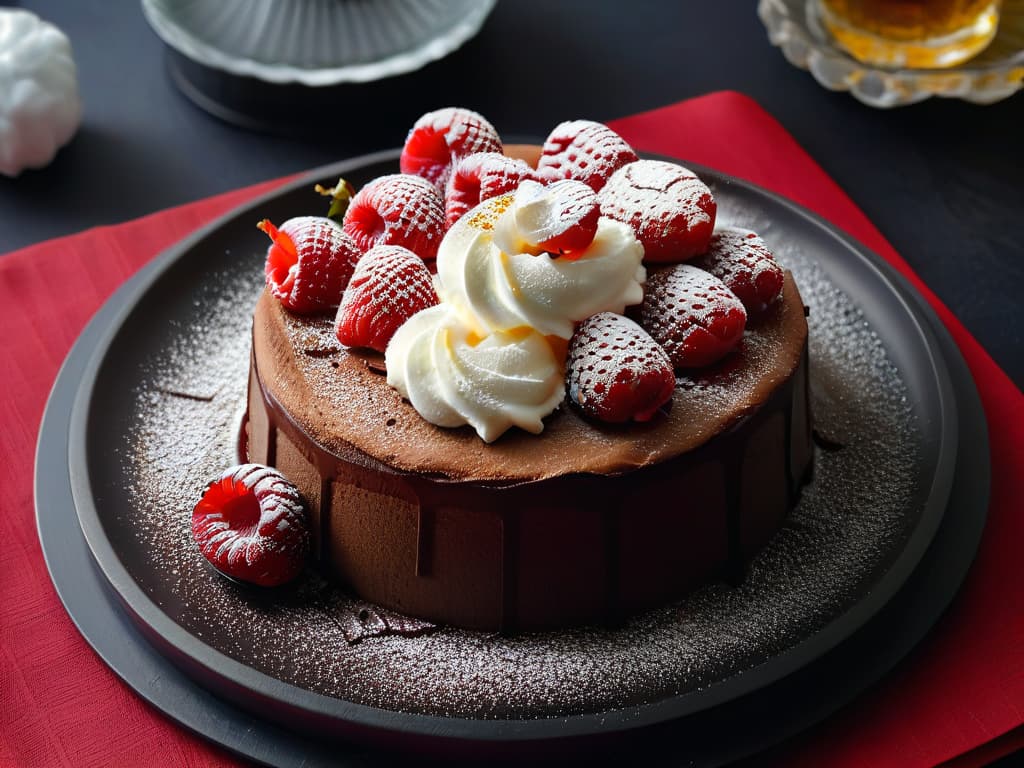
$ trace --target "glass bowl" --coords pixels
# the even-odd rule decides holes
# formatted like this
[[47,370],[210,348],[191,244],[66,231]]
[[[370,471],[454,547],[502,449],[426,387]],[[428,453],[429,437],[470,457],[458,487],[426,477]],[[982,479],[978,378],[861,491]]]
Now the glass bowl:
[[158,36],[172,49],[200,65],[232,75],[273,83],[324,86],[371,81],[411,72],[454,51],[478,32],[497,0],[217,0],[142,0],[142,11]]
[[958,98],[981,104],[993,103],[1012,95],[1024,85],[1024,0],[1004,0],[1001,23],[995,38],[987,48],[975,57],[957,66],[945,69],[892,69],[864,64],[853,58],[833,42],[818,20],[814,0],[759,0],[758,13],[767,30],[771,43],[779,47],[789,62],[810,72],[821,85],[832,90],[848,91],[860,101],[873,107],[886,108],[914,103],[933,96]]

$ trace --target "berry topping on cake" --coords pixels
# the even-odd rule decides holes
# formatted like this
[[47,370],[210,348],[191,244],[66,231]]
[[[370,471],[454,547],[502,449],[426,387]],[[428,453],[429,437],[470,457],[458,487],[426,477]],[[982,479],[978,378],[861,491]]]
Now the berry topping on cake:
[[271,238],[272,243],[268,249],[265,265],[266,282],[271,292],[287,309],[300,314],[309,314],[332,309],[337,306],[362,252],[336,222],[324,217],[305,216],[289,219],[278,228],[266,219],[256,225]]
[[716,277],[692,265],[682,264],[657,271],[649,276],[641,309],[641,324],[665,350],[676,368],[702,367],[718,361],[732,350],[742,337],[746,322],[746,313],[740,300]]
[[444,190],[454,161],[477,152],[502,152],[503,146],[497,131],[482,115],[464,108],[449,107],[427,113],[417,120],[407,138],[400,157],[400,168],[402,173],[420,176],[436,185],[439,190]]
[[208,486],[192,512],[191,525],[192,535],[204,557],[217,569],[229,577],[263,586],[275,586],[291,580],[301,573],[309,546],[308,518],[298,491],[279,471],[259,464],[246,464],[229,468]]
[[713,231],[717,207],[709,189],[693,172],[681,166],[663,161],[640,160],[624,166],[617,171],[600,192],[601,214],[630,225],[645,248],[645,262],[680,262],[706,252]]
[[533,178],[534,170],[524,162],[495,152],[473,153],[458,160],[448,181],[445,201],[447,226],[451,226],[464,214],[485,200],[514,191],[523,180]]
[[752,231],[737,227],[722,227],[715,231],[711,239],[708,252],[692,263],[720,279],[743,303],[748,313],[753,314],[760,312],[773,303],[781,296],[784,282],[784,272],[761,237]]
[[379,177],[362,188],[352,200],[345,215],[343,227],[363,252],[379,245],[392,245],[407,248],[423,259],[433,259],[445,230],[444,200],[432,184],[421,177],[407,174],[393,174]]
[[606,422],[648,421],[671,399],[675,384],[673,367],[668,355],[643,328],[624,316],[602,311],[580,323],[570,341],[566,369],[566,382],[569,399],[587,416]]
[[593,241],[597,231],[600,212],[596,193],[584,183],[573,180],[560,180],[545,186],[535,181],[526,180],[518,187],[511,211],[511,219],[503,219],[495,229],[495,242],[503,246],[506,252],[517,252],[517,244],[509,239],[523,240],[523,250],[531,252],[538,250],[573,259],[579,258]]
[[366,253],[360,261],[339,306],[336,322],[336,336],[345,346],[371,348],[383,353],[397,329],[416,313],[438,303],[431,276],[423,261],[410,251],[398,246],[377,246]]
[[634,150],[615,132],[603,124],[586,120],[575,120],[561,123],[551,132],[544,144],[538,166],[538,174],[543,180],[572,179],[585,183],[595,191],[600,191],[608,180],[619,168],[638,159]]

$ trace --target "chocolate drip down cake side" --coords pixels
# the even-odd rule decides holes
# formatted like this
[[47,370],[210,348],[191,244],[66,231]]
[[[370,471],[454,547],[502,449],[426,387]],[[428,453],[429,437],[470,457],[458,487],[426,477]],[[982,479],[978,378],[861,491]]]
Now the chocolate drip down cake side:
[[[665,604],[712,580],[740,580],[744,567],[781,526],[812,470],[806,317],[798,288],[754,231],[715,226],[716,202],[699,177],[677,164],[640,159],[622,139],[602,124],[574,120],[555,127],[543,148],[504,148],[490,123],[470,111],[450,107],[422,116],[408,136],[398,173],[376,179],[357,192],[342,181],[332,192],[334,220],[311,216],[262,226],[271,237],[264,290],[254,311],[246,430],[248,461],[276,468],[303,504],[306,533],[290,516],[282,528],[281,494],[264,492],[255,550],[274,553],[284,581],[308,558],[347,592],[386,608],[432,622],[470,629],[509,633],[618,622],[645,608]],[[224,522],[212,533],[197,505],[192,524],[201,550],[226,574],[252,581],[253,565],[216,556],[233,532],[224,497],[203,508]],[[259,469],[230,469],[214,486],[236,496],[258,486]]]

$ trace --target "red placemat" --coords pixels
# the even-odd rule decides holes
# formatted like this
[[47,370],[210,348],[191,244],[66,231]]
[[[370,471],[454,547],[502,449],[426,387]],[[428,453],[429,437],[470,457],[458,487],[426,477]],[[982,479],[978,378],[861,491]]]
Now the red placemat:
[[[1024,518],[1016,514],[1024,489],[1024,396],[907,266],[860,211],[769,114],[741,94],[724,91],[611,123],[636,148],[683,158],[756,182],[813,209],[889,260],[917,286],[952,333],[975,377],[989,420],[992,461],[992,502],[978,560],[954,605],[927,640],[892,675],[834,717],[771,753],[780,764],[930,766],[955,757],[957,766],[981,764],[1024,743],[1024,657],[1024,616],[1014,600],[1024,593],[1024,574],[1016,565],[1016,543],[1024,539]],[[34,525],[32,487],[34,447],[46,397],[61,363],[84,324],[115,288],[150,258],[207,221],[283,181],[277,180],[162,212],[118,226],[98,228],[0,256],[0,326],[5,334],[0,360],[7,384],[0,393],[0,523],[0,696],[0,765],[238,765],[237,759],[181,729],[137,698],[97,657],[73,627],[49,580]]]

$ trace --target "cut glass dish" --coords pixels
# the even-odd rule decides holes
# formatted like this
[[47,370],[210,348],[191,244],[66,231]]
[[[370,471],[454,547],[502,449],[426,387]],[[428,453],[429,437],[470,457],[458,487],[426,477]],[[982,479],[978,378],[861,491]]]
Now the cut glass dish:
[[819,20],[816,0],[759,0],[758,13],[767,30],[771,43],[779,47],[789,62],[810,72],[819,83],[832,90],[848,91],[860,101],[871,106],[884,108],[911,104],[933,96],[954,97],[981,104],[989,104],[1011,96],[1024,85],[1024,0],[1004,0],[1000,26],[991,44],[975,57],[954,67],[943,69],[887,68],[865,64],[855,59],[833,42]]

